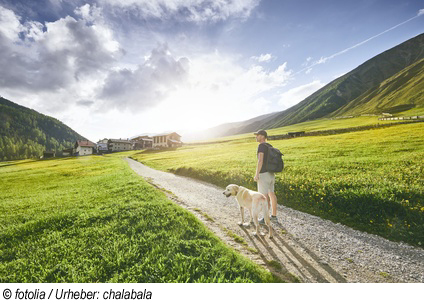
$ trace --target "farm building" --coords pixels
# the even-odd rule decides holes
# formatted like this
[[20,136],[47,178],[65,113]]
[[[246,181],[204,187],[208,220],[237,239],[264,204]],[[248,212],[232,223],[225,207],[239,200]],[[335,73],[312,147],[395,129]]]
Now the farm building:
[[140,136],[133,139],[132,140],[134,143],[133,149],[137,150],[141,149],[145,149],[152,148],[153,146],[153,138],[146,135],[147,136]]
[[75,146],[74,144],[75,152],[76,156],[90,155],[94,153],[96,148],[96,144],[90,141],[86,140],[82,140],[80,141],[76,141]]
[[180,135],[175,132],[172,133],[164,134],[153,136],[153,148],[163,148],[180,147],[182,146],[181,137]]
[[42,158],[44,159],[51,158],[55,157],[55,152],[53,151],[44,151],[43,154]]
[[288,132],[288,136],[293,138],[294,137],[304,136],[305,135],[305,131],[302,131],[298,132]]
[[62,150],[62,155],[63,157],[72,156],[74,151],[74,149],[73,148],[70,148]]
[[103,140],[99,140],[97,143],[97,149],[99,153],[104,153],[108,152],[108,139],[104,138]]
[[133,149],[133,145],[132,141],[128,140],[118,139],[109,139],[108,142],[108,150],[109,152],[128,151]]

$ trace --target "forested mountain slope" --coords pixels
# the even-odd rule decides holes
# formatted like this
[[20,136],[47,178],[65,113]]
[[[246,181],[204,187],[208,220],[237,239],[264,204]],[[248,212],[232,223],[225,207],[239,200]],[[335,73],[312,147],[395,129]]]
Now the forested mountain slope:
[[1,97],[0,98],[0,161],[40,157],[45,150],[60,150],[72,147],[77,139],[86,139],[64,124],[56,119],[39,113],[31,109],[19,105]]

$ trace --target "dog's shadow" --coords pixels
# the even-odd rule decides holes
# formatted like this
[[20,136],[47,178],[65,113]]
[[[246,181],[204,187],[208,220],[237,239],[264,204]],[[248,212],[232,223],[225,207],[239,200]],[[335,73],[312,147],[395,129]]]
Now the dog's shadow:
[[285,274],[289,274],[289,271],[285,268],[283,263],[281,261],[278,256],[273,250],[269,244],[263,237],[262,235],[253,235],[248,229],[253,226],[250,224],[247,226],[242,225],[240,226],[254,247],[261,258],[266,264],[269,267],[271,267],[271,269],[275,269],[270,264],[270,262],[260,248],[258,244],[259,241],[267,250],[275,262],[276,261],[281,266],[281,270],[277,271],[284,273]]
[[[284,265],[288,263],[296,269],[296,272],[304,278],[308,278],[311,276],[318,282],[323,282],[321,283],[329,282],[324,275],[311,264],[304,259],[301,255],[280,236],[275,228],[273,228],[274,233],[273,238],[269,239],[270,244],[265,237],[260,235],[253,235],[248,229],[255,226],[251,224],[247,226],[241,225],[241,228],[254,246],[262,260],[267,264],[267,266],[275,269],[274,265],[278,265],[279,271],[287,274],[290,273]],[[346,279],[329,266],[322,264],[317,256],[306,248],[299,242],[297,242],[302,249],[308,254],[311,259],[329,274],[338,282],[346,282]],[[277,264],[270,264],[270,262],[259,246],[258,242],[262,245]],[[284,256],[284,259],[288,262],[284,263],[274,250],[270,243],[280,251]],[[304,270],[305,270],[311,275],[309,277]],[[301,266],[298,266],[300,262]],[[290,256],[294,258],[293,260]]]

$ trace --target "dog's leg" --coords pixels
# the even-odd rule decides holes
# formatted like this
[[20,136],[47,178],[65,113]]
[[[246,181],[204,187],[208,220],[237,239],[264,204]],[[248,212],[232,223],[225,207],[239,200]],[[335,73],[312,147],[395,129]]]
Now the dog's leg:
[[269,238],[273,238],[273,236],[272,227],[270,219],[268,207],[268,203],[266,202],[263,203],[263,204],[265,212],[264,214],[265,222],[269,229]]
[[248,209],[250,217],[250,219],[249,224],[254,223],[252,213],[252,209],[250,209],[252,208]]
[[257,231],[253,232],[253,235],[258,235],[260,234],[259,229],[259,224],[258,220],[259,214],[259,208],[258,210],[257,205],[254,205],[252,208],[252,212],[254,224],[255,224],[256,230]]
[[244,209],[241,205],[240,207],[241,217],[241,222],[238,222],[238,226],[239,224],[240,226],[243,225],[244,221]]

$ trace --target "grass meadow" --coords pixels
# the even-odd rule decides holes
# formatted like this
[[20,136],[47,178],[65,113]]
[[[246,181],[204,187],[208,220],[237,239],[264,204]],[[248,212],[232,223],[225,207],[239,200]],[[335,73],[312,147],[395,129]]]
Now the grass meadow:
[[[363,126],[367,126],[384,125],[393,124],[393,121],[379,121],[377,116],[362,116],[358,117],[341,119],[329,119],[327,118],[314,120],[273,129],[267,130],[269,136],[280,135],[286,134],[289,132],[297,132],[302,131],[309,132],[338,129],[349,128]],[[247,134],[242,134],[230,136],[223,138],[210,139],[201,141],[193,142],[194,143],[222,142],[238,140],[239,141],[252,141],[252,133],[245,133]]]
[[[276,192],[279,203],[312,214],[396,241],[401,241],[424,247],[424,122],[408,125],[399,125],[385,128],[327,136],[303,137],[287,140],[269,141],[272,145],[280,149],[284,154],[285,168],[283,172],[276,175]],[[252,134],[249,139],[245,136],[221,143],[187,146],[171,151],[144,151],[131,156],[147,165],[158,169],[196,178],[224,187],[232,182],[253,189],[257,189],[253,178],[256,166],[256,154],[257,144]],[[356,123],[348,120],[344,120],[349,126]],[[268,134],[276,134],[272,130]]]
[[262,268],[254,264],[225,245],[191,214],[168,200],[164,194],[150,185],[134,173],[119,155],[95,156],[40,161],[30,160],[0,163],[0,282],[271,282],[280,280]]

